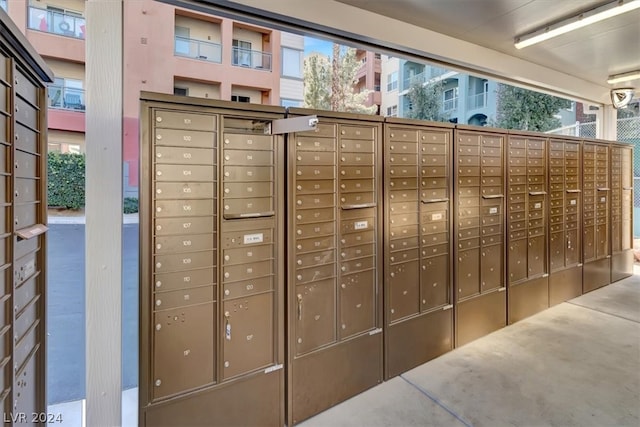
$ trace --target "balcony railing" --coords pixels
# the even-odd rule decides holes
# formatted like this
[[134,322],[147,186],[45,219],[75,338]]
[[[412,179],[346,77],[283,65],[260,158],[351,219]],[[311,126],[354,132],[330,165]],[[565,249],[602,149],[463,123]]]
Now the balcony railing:
[[49,103],[49,108],[63,109],[79,111],[85,111],[85,107],[84,90],[82,89],[73,88],[56,85],[49,85],[48,89]]
[[449,99],[443,101],[443,111],[447,112],[449,111],[456,110],[458,107],[458,99],[457,97]]
[[423,84],[428,81],[443,75],[449,71],[445,69],[438,67],[429,66],[426,70],[420,73],[405,79],[404,80],[404,89],[409,89],[414,84]]
[[262,70],[271,71],[272,67],[272,56],[270,53],[266,52],[251,50],[237,47],[233,47],[232,56],[232,64],[235,66],[239,66]]
[[177,56],[181,56],[206,61],[218,63],[222,63],[222,49],[220,44],[177,36],[175,36],[174,54]]
[[469,110],[474,109],[483,108],[487,106],[487,102],[488,92],[483,92],[477,94],[468,96],[467,101],[467,107]]
[[84,17],[61,12],[57,12],[30,6],[29,7],[29,12],[28,27],[31,29],[64,36],[85,39],[85,19]]

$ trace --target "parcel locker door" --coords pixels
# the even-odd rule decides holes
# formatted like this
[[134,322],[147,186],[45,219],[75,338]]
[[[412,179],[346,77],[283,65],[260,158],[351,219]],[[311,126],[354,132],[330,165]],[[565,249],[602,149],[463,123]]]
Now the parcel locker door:
[[369,270],[341,276],[339,291],[340,297],[340,326],[339,324],[340,336],[342,339],[375,329],[376,326],[375,309],[374,305],[376,288],[375,283],[375,270]]
[[565,264],[567,259],[565,257],[565,246],[564,233],[560,231],[561,232],[555,232],[550,234],[550,267],[551,271],[563,268]]
[[480,279],[480,249],[476,248],[467,250],[459,251],[458,252],[457,275],[458,279],[457,283],[458,287],[456,291],[457,296],[457,300],[463,299],[480,293],[479,285]]
[[531,277],[540,275],[545,273],[546,253],[546,241],[544,236],[537,236],[529,239],[528,246],[528,276]]
[[509,269],[508,270],[510,283],[515,283],[527,278],[527,239],[521,239],[519,240],[513,240],[509,243],[508,260]]
[[297,303],[295,320],[296,348],[296,354],[300,355],[334,342],[336,338],[336,327],[335,320],[336,298],[334,281],[330,279],[308,284],[296,286],[296,299]]
[[449,304],[450,300],[449,291],[449,257],[447,254],[421,260],[421,309],[425,311]]
[[419,304],[419,288],[420,284],[419,273],[419,261],[416,260],[389,266],[387,283],[389,290],[389,315],[391,320],[395,321],[414,314],[418,313],[420,309]]
[[501,243],[496,245],[488,246],[483,247],[481,251],[481,291],[485,292],[503,287],[502,279],[503,265],[503,247]]

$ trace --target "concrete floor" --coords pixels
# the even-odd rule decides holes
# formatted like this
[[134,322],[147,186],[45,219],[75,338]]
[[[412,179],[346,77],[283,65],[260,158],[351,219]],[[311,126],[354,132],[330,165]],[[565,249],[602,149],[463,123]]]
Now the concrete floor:
[[377,386],[300,424],[301,427],[330,426],[550,426],[640,426],[640,274],[636,265],[636,275],[552,308],[466,345]]

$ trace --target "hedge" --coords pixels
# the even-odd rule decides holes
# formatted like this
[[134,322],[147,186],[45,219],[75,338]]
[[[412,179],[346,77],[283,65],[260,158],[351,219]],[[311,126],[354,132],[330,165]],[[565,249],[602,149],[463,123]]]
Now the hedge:
[[81,154],[49,152],[48,155],[48,161],[47,165],[48,173],[48,205],[70,209],[79,209],[84,207],[85,203],[85,155]]

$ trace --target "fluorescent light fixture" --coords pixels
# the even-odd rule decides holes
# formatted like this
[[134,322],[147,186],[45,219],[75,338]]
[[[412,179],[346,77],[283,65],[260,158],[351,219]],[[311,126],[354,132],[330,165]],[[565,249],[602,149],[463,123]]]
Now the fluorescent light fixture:
[[635,70],[637,71],[633,71],[621,74],[613,75],[609,76],[607,83],[612,84],[639,79],[640,79],[640,70]]
[[618,0],[584,12],[577,15],[559,22],[549,25],[527,34],[515,38],[515,48],[521,49],[566,33],[592,24],[624,13],[640,8],[640,0]]

